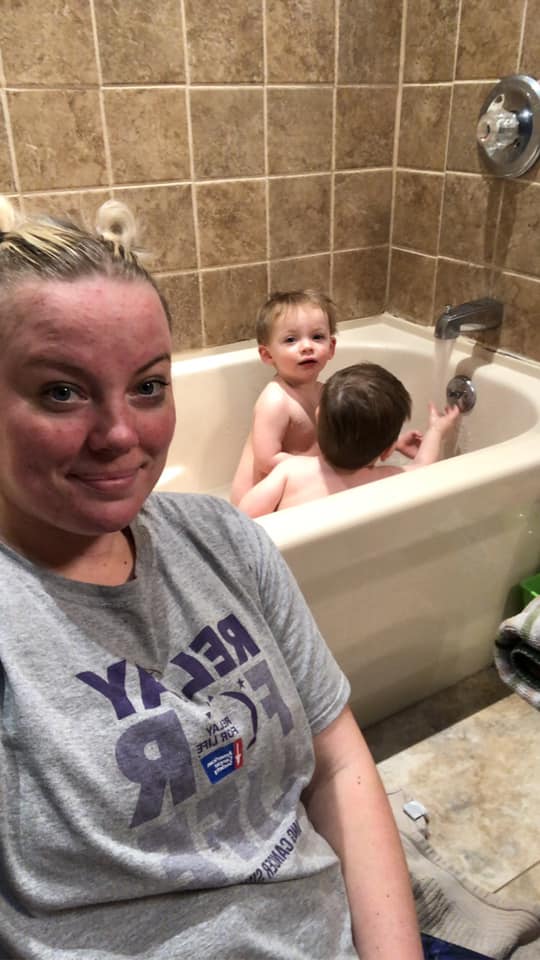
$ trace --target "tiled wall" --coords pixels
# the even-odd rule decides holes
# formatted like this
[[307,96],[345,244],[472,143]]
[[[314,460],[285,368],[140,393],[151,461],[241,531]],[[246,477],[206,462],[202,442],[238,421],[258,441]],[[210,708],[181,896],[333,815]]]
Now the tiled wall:
[[90,225],[100,201],[112,196],[125,200],[138,218],[142,243],[154,256],[152,267],[172,306],[178,350],[251,337],[256,309],[271,288],[316,285],[332,292],[343,318],[369,315],[388,308],[421,323],[431,323],[443,304],[494,292],[507,302],[507,313],[501,344],[540,358],[540,338],[533,326],[540,309],[540,265],[535,246],[540,209],[538,170],[518,181],[505,182],[480,175],[474,144],[476,117],[484,95],[501,75],[519,70],[534,73],[540,61],[540,0],[403,0],[333,0],[114,0],[3,0],[0,21],[0,191],[14,196],[28,211],[64,211]]
[[388,308],[394,312],[423,324],[430,324],[446,305],[486,295],[498,296],[506,305],[502,330],[482,337],[484,341],[540,360],[540,257],[538,252],[540,219],[540,163],[520,179],[508,180],[485,175],[477,156],[475,136],[476,120],[485,97],[502,76],[518,72],[538,78],[540,71],[540,0],[406,0],[401,96],[401,109],[396,168]]
[[119,0],[1,0],[0,33],[3,66],[0,141],[0,191],[16,194],[28,210],[64,210],[91,223],[99,201],[113,195],[126,201],[137,216],[145,246],[157,256],[152,266],[172,304],[178,349],[252,337],[256,310],[271,288],[312,285],[332,290],[345,318],[381,311],[385,301],[392,188],[392,167],[402,11],[395,0],[340,0],[339,13],[333,0]]

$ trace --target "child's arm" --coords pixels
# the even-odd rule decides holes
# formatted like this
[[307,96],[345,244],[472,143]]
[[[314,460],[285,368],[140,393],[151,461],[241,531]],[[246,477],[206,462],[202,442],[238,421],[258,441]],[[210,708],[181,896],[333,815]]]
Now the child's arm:
[[283,442],[290,418],[288,401],[286,396],[276,384],[270,383],[259,398],[254,409],[252,432],[252,441],[254,465],[254,476],[258,481],[268,474],[272,469],[289,455],[283,450]]
[[287,471],[285,467],[278,465],[263,479],[254,486],[243,496],[238,505],[241,510],[253,518],[273,512],[278,508],[284,494],[287,482]]
[[395,445],[395,449],[411,459],[415,458],[419,450],[419,448],[423,439],[423,435],[420,431],[413,430],[403,432],[399,437]]
[[429,403],[429,425],[414,461],[408,466],[404,467],[405,471],[434,463],[440,459],[442,442],[460,416],[460,412],[458,406],[446,407],[444,413],[440,414],[432,402]]

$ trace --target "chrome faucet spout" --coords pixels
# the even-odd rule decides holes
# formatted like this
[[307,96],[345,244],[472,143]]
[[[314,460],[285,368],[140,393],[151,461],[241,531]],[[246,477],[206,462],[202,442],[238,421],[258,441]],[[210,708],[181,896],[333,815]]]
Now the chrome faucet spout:
[[456,306],[446,306],[444,312],[438,317],[435,327],[435,338],[440,339],[455,339],[462,333],[470,333],[494,329],[501,325],[503,317],[503,303],[493,298],[486,297],[471,301],[465,302]]

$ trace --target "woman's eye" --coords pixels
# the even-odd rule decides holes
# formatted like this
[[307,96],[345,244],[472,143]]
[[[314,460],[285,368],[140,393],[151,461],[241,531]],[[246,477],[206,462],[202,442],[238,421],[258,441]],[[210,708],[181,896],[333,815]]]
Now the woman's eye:
[[150,398],[161,396],[169,382],[165,380],[157,378],[153,378],[144,381],[138,385],[137,390],[140,396],[147,397],[152,397]]
[[61,383],[52,385],[44,389],[44,396],[49,399],[57,403],[65,404],[73,401],[79,399],[79,395],[71,385]]

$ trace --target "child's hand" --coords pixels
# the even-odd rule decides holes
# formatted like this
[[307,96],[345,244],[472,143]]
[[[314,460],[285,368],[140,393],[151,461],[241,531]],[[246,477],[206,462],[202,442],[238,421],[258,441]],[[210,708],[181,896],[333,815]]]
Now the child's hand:
[[429,404],[429,427],[435,429],[442,434],[446,434],[460,417],[460,411],[458,405],[450,406],[446,406],[444,412],[440,413],[431,401]]
[[396,445],[396,449],[404,455],[412,459],[415,458],[424,435],[420,431],[411,430],[403,433],[399,435]]

